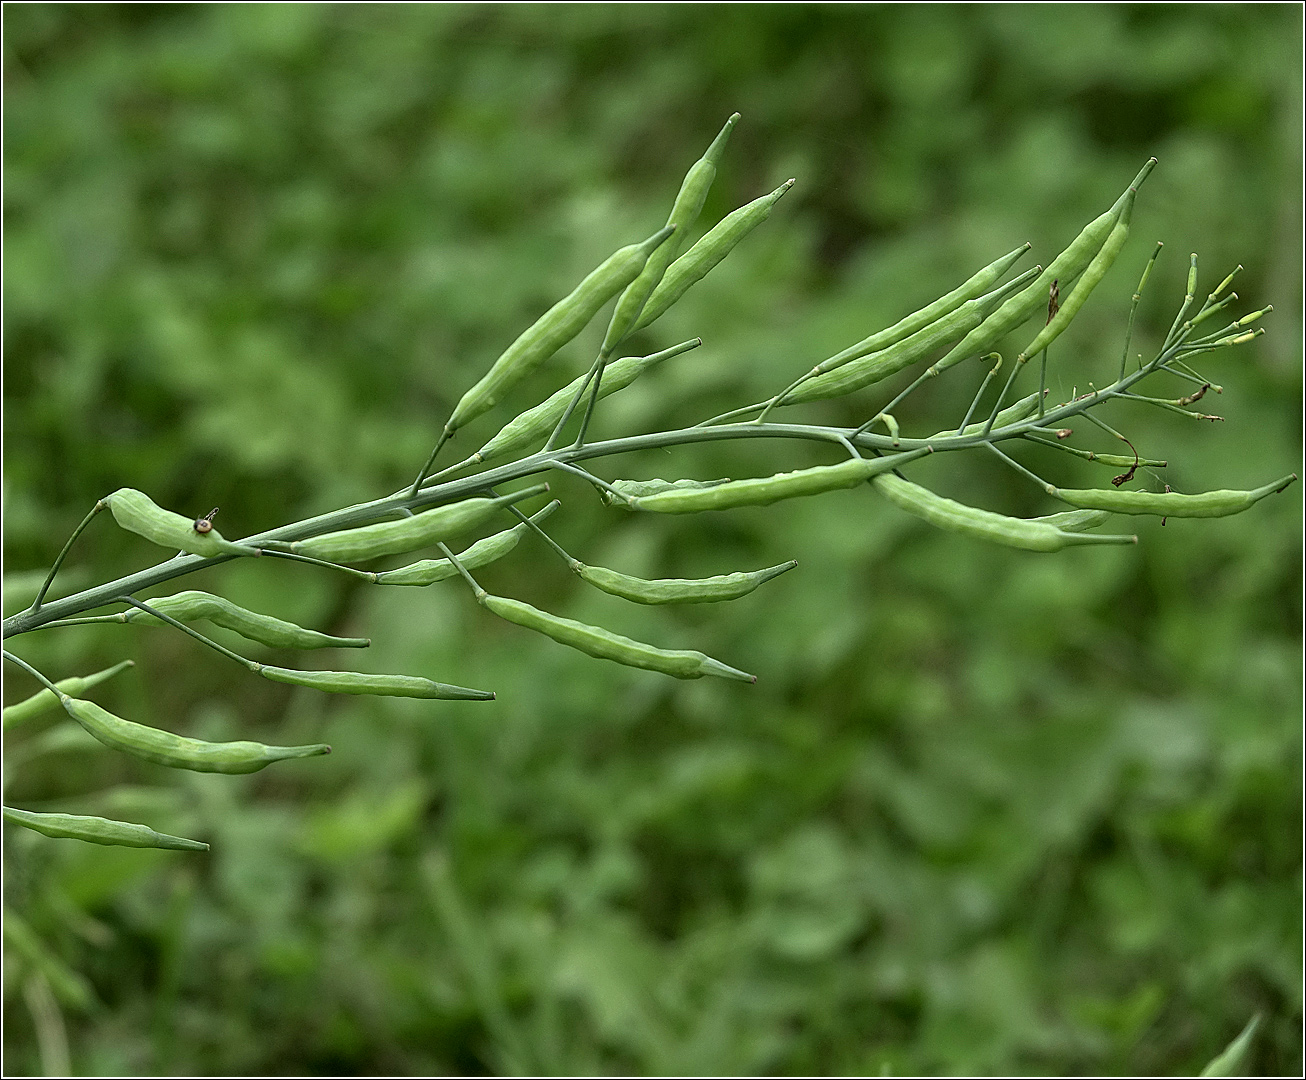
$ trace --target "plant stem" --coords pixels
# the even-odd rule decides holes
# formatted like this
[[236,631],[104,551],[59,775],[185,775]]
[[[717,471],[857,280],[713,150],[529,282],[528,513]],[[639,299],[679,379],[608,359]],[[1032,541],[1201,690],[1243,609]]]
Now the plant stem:
[[61,565],[72,546],[78,537],[91,521],[106,505],[103,500],[98,500],[90,511],[75,529],[59,553],[34,601],[29,610],[34,613],[40,610],[45,597]]

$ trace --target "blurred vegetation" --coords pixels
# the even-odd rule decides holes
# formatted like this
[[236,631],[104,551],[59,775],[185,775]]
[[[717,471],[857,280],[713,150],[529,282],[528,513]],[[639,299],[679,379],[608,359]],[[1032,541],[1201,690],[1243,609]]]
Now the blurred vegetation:
[[[138,668],[96,690],[98,701],[137,720],[201,736],[332,742],[334,755],[246,777],[185,776],[108,753],[55,717],[9,741],[8,800],[25,808],[101,813],[212,841],[210,855],[103,849],[5,829],[5,900],[49,953],[5,949],[4,1048],[10,1074],[57,1068],[63,1034],[74,1071],[93,1074],[794,1073],[1194,1074],[1260,1011],[1253,1070],[1301,1073],[1301,522],[1297,488],[1231,520],[1138,522],[1139,546],[1032,555],[940,535],[862,491],[690,520],[632,521],[565,480],[554,534],[581,558],[633,573],[694,576],[799,559],[800,569],[721,611],[642,611],[585,590],[531,542],[483,576],[491,588],[655,642],[696,647],[763,676],[756,686],[685,684],[582,657],[483,614],[456,580],[424,590],[370,590],[289,565],[226,565],[184,584],[374,644],[361,663],[498,690],[493,704],[343,700],[264,683],[163,629],[86,627],[22,639],[21,653],[56,679],[134,657]],[[768,394],[817,360],[912,310],[1026,238],[1045,262],[1155,154],[1124,256],[1051,356],[1054,395],[1117,364],[1130,294],[1155,239],[1167,246],[1140,310],[1136,349],[1155,348],[1179,305],[1188,251],[1201,253],[1204,293],[1239,261],[1240,312],[1273,302],[1265,338],[1203,366],[1225,387],[1218,426],[1120,408],[1111,416],[1178,490],[1254,485],[1300,467],[1301,11],[1296,5],[673,6],[9,5],[5,6],[5,572],[45,567],[95,498],[126,484],[240,535],[393,490],[412,476],[452,404],[518,331],[610,252],[658,227],[682,175],[732,110],[743,112],[703,221],[798,176],[768,224],[632,347],[707,341],[601,407],[601,432],[684,424]],[[822,461],[814,448],[749,444],[607,463],[603,475],[747,475]],[[1006,512],[1053,512],[1034,487],[973,454],[919,470],[945,493]],[[73,554],[81,587],[155,562],[147,544],[98,521]],[[455,445],[461,451],[589,363],[598,325]],[[982,374],[967,365],[898,414],[911,431],[954,424]],[[1107,473],[1062,456],[1026,460],[1063,483],[1104,484]],[[860,422],[883,397],[822,405],[831,421]],[[34,689],[6,671],[6,702]]]

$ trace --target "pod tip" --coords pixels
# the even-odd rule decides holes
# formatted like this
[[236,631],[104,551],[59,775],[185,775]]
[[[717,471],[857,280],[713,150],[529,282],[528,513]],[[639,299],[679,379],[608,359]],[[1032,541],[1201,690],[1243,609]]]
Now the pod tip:
[[737,111],[732,113],[727,122],[731,124],[737,123],[741,118],[741,114]]

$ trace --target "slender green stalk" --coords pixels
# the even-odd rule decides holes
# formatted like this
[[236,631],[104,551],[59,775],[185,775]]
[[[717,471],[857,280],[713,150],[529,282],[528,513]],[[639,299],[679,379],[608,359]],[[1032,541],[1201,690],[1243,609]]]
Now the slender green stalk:
[[1030,479],[1048,493],[1056,489],[1050,484],[992,444],[988,442],[987,448],[1007,464],[1018,472]]
[[244,666],[251,671],[257,673],[263,665],[244,657],[202,634],[160,610],[153,608],[131,596],[122,596],[121,600],[148,613],[191,636],[202,643]]
[[989,354],[981,359],[989,359],[996,358],[997,362],[986,374],[962,421],[957,429],[958,436],[962,433],[970,422],[979,402],[992,379],[1002,365],[1003,361],[1001,355],[995,352]]
[[1127,325],[1119,377],[1123,378],[1125,373],[1135,317],[1144,289],[1154,265],[1163,247],[1163,243],[1158,241],[1151,257],[1145,266],[1137,288],[1133,295]]
[[33,613],[39,611],[46,595],[61,565],[77,538],[97,514],[107,506],[103,500],[99,500],[72,533],[55,560],[30,609]]

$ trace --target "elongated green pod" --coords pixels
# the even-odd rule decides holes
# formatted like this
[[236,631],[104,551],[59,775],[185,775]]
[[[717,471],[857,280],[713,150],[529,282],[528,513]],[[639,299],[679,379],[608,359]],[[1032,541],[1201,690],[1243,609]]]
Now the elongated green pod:
[[619,499],[607,491],[602,493],[603,500],[610,505],[615,503],[629,510],[627,499],[672,491],[699,490],[718,486],[731,482],[729,478],[707,481],[688,479],[669,481],[655,478],[641,481],[622,479],[614,480],[609,486],[623,498]]
[[87,732],[105,745],[151,762],[173,768],[228,774],[243,774],[258,771],[275,761],[313,756],[330,753],[330,746],[318,744],[291,747],[271,746],[251,741],[238,741],[215,743],[183,737],[118,717],[92,702],[64,696],[59,699],[62,706]]
[[1021,282],[1035,275],[1032,271],[980,297],[965,301],[949,313],[884,349],[853,358],[832,369],[796,384],[783,394],[783,404],[791,405],[842,396],[892,376],[956,341],[981,324]]
[[1238,1077],[1252,1075],[1250,1065],[1254,1037],[1262,1016],[1258,1012],[1251,1019],[1237,1037],[1219,1054],[1206,1065],[1199,1075],[1204,1078],[1209,1077]]
[[[47,688],[28,698],[3,709],[3,730],[8,730],[17,725],[44,714],[59,704],[57,696]],[[73,696],[78,696],[135,664],[133,660],[125,660],[111,667],[89,675],[66,678],[55,684],[60,692]]]
[[28,812],[4,806],[3,819],[50,837],[73,839],[107,846],[202,851],[209,850],[209,844],[158,832],[141,824],[129,823],[93,816]]
[[325,692],[361,695],[406,697],[428,699],[473,700],[494,700],[495,693],[435,682],[424,678],[412,676],[314,670],[298,670],[262,665],[258,673],[273,681],[312,688]]
[[784,499],[817,494],[837,489],[855,487],[889,470],[932,452],[926,447],[898,454],[868,459],[850,459],[831,466],[821,466],[763,477],[734,481],[707,488],[674,489],[630,499],[631,509],[671,513],[686,513],[770,504]]
[[446,434],[450,434],[493,407],[510,388],[537,368],[560,348],[579,334],[606,302],[632,282],[641,271],[650,255],[673,234],[674,228],[668,225],[643,242],[621,248],[589,275],[566,297],[551,308],[515,340],[495,362],[488,373],[462,396],[445,427]]
[[1075,510],[1038,517],[1030,520],[1051,525],[1067,532],[1082,532],[1105,523],[1111,516],[1109,511],[1097,510]]
[[1042,273],[1030,286],[1011,298],[948,352],[935,366],[941,372],[970,357],[988,352],[1008,333],[1018,327],[1046,305],[1050,286],[1054,280],[1066,284],[1081,274],[1090,264],[1108,238],[1127,202],[1131,205],[1137,190],[1156,164],[1156,158],[1151,158],[1112,207],[1083,228],[1078,236]]
[[207,557],[229,554],[242,555],[257,555],[256,549],[225,540],[207,519],[189,519],[160,507],[141,491],[129,488],[121,488],[103,499],[120,526],[166,548]]
[[[999,412],[993,421],[995,429],[1027,419],[1037,411],[1039,394],[1036,392],[1021,399]],[[987,419],[966,426],[959,434],[964,435],[980,434],[987,425]],[[955,430],[944,430],[929,436],[930,440],[956,437],[959,433]]]
[[872,484],[879,493],[895,505],[939,528],[971,537],[1025,550],[1048,552],[1057,551],[1067,546],[1090,544],[1125,544],[1137,542],[1137,536],[1084,534],[1065,531],[1045,522],[1010,517],[966,505],[946,498],[893,474],[886,474],[873,479]]
[[502,508],[549,490],[546,484],[536,486],[496,498],[478,497],[443,506],[408,517],[323,535],[292,543],[289,551],[334,562],[353,562],[412,551],[450,538],[479,527],[488,521]]
[[1105,241],[1081,275],[1069,295],[1060,304],[1059,309],[1018,356],[1017,364],[1037,355],[1063,332],[1116,259],[1127,240],[1137,188],[1132,185],[1126,193],[1124,203],[1114,224]]
[[644,328],[653,322],[717,265],[754,229],[766,220],[774,205],[796,181],[792,177],[775,190],[731,212],[707,233],[687,252],[671,264],[645,304],[631,332]]
[[627,666],[657,671],[685,680],[710,675],[756,683],[756,677],[728,666],[695,650],[667,650],[641,643],[601,628],[556,616],[514,599],[485,594],[478,596],[479,603],[501,618],[537,632],[594,657],[611,660]]
[[[331,647],[362,648],[369,647],[370,639],[336,637],[305,628],[284,620],[250,611],[218,596],[201,591],[190,590],[164,597],[151,598],[148,602],[151,607],[181,622],[205,619],[231,630],[248,639],[277,648],[318,649]],[[152,625],[165,625],[163,620],[139,608],[133,608],[117,616],[122,622]]]
[[1295,473],[1259,488],[1245,491],[1224,489],[1192,494],[1173,492],[1126,491],[1114,489],[1066,489],[1049,487],[1049,494],[1073,506],[1126,514],[1143,514],[1167,517],[1221,517],[1243,512],[1266,496],[1280,492],[1298,478]]
[[609,355],[630,332],[654,289],[662,279],[667,268],[679,253],[700,213],[707,194],[716,175],[717,167],[732,129],[740,118],[740,113],[733,113],[703,156],[687,171],[665,225],[675,228],[676,232],[650,255],[638,277],[626,288],[617,302],[601,350],[604,355]]
[[[478,541],[456,556],[468,570],[489,564],[509,554],[517,545],[529,527],[524,522]],[[458,575],[458,571],[449,560],[444,558],[436,560],[422,560],[394,570],[379,572],[376,579],[379,584],[407,586],[426,586]],[[560,506],[560,501],[554,500],[529,518],[538,524]]]
[[[468,459],[468,464],[482,462],[501,457],[547,439],[587,376],[583,374],[556,392],[543,402],[524,412],[506,425],[476,453]],[[599,400],[628,386],[646,371],[668,359],[696,348],[703,343],[700,337],[643,357],[624,357],[605,366],[598,391]]]
[[994,286],[1006,273],[1033,245],[1027,243],[999,258],[973,275],[955,289],[889,327],[869,336],[815,366],[810,374],[819,375],[865,355],[882,350],[912,335],[954,311],[968,301],[979,298]]
[[796,559],[785,563],[752,572],[740,572],[697,579],[644,579],[627,575],[605,568],[575,562],[572,568],[582,579],[603,591],[637,603],[649,605],[720,602],[735,599],[750,593],[767,581],[797,566]]

